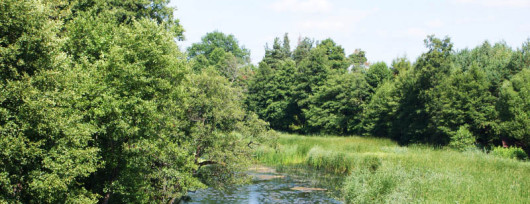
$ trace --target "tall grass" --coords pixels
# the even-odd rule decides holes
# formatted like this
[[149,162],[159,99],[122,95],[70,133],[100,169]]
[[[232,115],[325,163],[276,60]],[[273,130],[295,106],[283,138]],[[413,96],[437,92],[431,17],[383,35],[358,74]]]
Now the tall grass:
[[303,165],[336,173],[349,174],[343,185],[343,198],[348,203],[499,203],[530,203],[530,163],[509,159],[487,154],[477,150],[471,150],[464,152],[460,152],[449,149],[437,149],[425,146],[401,147],[389,140],[376,138],[319,136],[303,136],[283,134],[279,138],[279,145],[277,149],[263,147],[256,151],[256,157],[260,162],[270,165]]

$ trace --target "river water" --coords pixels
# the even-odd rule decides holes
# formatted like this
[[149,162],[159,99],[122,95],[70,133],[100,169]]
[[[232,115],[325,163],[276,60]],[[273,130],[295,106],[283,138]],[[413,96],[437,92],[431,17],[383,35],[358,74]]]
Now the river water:
[[190,200],[183,203],[195,204],[194,203],[216,204],[226,203],[231,204],[246,203],[250,204],[267,203],[330,203],[343,203],[338,199],[340,196],[340,188],[344,176],[328,175],[317,171],[300,168],[291,168],[278,170],[261,166],[251,168],[248,173],[253,177],[251,184],[229,186],[223,190],[219,190],[212,188],[204,189],[189,193]]

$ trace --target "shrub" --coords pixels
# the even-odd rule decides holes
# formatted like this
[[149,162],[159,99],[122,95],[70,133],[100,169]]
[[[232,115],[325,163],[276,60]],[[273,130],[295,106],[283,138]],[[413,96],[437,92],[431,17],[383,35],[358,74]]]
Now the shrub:
[[475,139],[471,132],[468,130],[467,126],[460,126],[459,130],[453,135],[451,137],[451,141],[449,144],[450,147],[461,151],[474,147]]
[[527,160],[528,159],[528,155],[525,152],[525,151],[518,147],[511,147],[505,148],[500,146],[498,147],[494,147],[492,151],[490,152],[494,155],[506,158],[517,159],[523,160]]

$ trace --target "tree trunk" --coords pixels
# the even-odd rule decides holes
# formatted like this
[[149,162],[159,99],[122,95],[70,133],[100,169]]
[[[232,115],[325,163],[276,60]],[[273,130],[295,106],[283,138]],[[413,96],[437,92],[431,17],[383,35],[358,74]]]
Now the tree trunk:
[[110,192],[106,194],[103,201],[103,204],[108,204],[110,197]]

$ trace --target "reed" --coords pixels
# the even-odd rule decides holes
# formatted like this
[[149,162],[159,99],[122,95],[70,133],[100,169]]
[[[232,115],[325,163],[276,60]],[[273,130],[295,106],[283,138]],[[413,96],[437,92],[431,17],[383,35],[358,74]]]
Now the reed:
[[284,166],[289,165],[301,165],[347,176],[342,187],[342,197],[346,203],[530,203],[530,163],[502,157],[485,153],[479,150],[469,150],[461,152],[446,148],[436,148],[419,145],[404,147],[386,139],[364,137],[308,136],[281,134],[278,140],[278,149],[263,147],[256,150],[255,154],[258,161],[268,165]]

